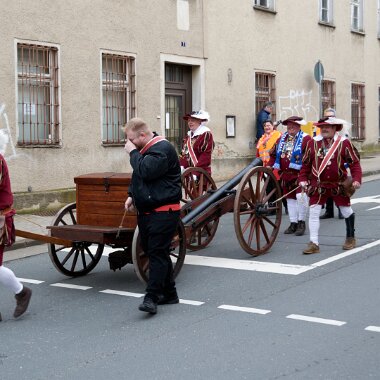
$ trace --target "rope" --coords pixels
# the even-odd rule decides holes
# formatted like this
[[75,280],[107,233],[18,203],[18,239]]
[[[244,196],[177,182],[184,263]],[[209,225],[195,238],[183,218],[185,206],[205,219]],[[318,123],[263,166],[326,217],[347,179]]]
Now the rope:
[[299,187],[300,189],[300,185],[298,186],[292,190],[285,194],[283,196],[272,202],[270,203],[276,203],[280,201],[288,195],[292,193],[298,189]]

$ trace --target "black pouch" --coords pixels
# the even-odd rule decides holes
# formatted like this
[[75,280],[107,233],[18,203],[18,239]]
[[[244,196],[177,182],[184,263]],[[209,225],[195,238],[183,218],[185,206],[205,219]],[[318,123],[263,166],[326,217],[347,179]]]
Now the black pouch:
[[116,271],[117,269],[121,270],[122,267],[129,263],[132,263],[132,259],[131,254],[129,249],[124,249],[126,250],[115,251],[110,253],[108,257],[109,265],[111,270]]

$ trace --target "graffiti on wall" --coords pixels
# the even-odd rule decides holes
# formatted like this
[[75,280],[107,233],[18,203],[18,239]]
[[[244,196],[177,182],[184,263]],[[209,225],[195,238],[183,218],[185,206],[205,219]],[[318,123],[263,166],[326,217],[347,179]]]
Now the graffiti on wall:
[[279,96],[278,101],[278,108],[279,114],[278,119],[284,120],[291,116],[298,116],[302,117],[307,121],[313,121],[318,120],[318,112],[316,108],[312,105],[312,91],[307,91],[303,90],[290,90],[289,95],[285,96]]
[[8,161],[18,156],[17,155],[16,148],[12,138],[8,117],[5,108],[5,104],[0,104],[0,152]]

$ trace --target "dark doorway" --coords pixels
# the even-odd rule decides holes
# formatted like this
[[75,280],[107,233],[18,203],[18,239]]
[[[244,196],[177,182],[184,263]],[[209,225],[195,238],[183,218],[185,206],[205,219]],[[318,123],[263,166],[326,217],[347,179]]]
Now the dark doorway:
[[167,63],[165,66],[165,136],[176,148],[177,152],[181,152],[182,142],[187,132],[187,126],[182,117],[187,113],[192,111],[192,66],[171,64]]

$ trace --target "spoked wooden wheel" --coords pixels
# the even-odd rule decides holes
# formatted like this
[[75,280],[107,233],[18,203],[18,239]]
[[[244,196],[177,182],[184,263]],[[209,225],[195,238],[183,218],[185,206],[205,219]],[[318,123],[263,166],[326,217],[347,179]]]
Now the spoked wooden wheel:
[[214,181],[210,175],[207,171],[201,168],[194,167],[190,167],[185,169],[181,176],[183,192],[182,202],[186,203],[201,196],[209,190],[216,190],[217,187]]
[[[66,248],[66,247],[50,243],[48,245],[48,249],[49,255],[55,267],[63,274],[69,276],[81,276],[90,272],[97,264],[101,258],[104,247],[104,245],[90,242],[73,242],[72,247]],[[76,225],[76,203],[71,203],[60,210],[54,218],[52,225],[55,226]]]
[[[186,203],[190,201],[198,198],[210,190],[216,190],[217,187],[214,181],[208,172],[202,168],[192,167],[188,167],[183,173],[181,178],[182,180],[183,195],[182,202]],[[219,222],[219,218],[216,218],[197,230],[192,234],[187,242],[187,248],[191,250],[199,250],[206,247],[211,242],[215,235]]]
[[234,203],[234,222],[236,235],[241,246],[247,253],[253,256],[257,256],[266,253],[273,244],[279,231],[282,213],[282,205],[281,201],[273,202],[281,197],[281,192],[279,184],[271,169],[263,167],[255,167],[245,174],[238,187]]
[[[173,263],[173,273],[174,279],[178,275],[183,265],[185,259],[186,251],[186,241],[185,230],[182,222],[179,221],[176,233],[172,240],[170,251],[170,256]],[[149,276],[149,258],[142,249],[140,244],[141,238],[138,227],[136,227],[133,238],[132,247],[132,258],[135,271],[139,279],[145,284],[147,283]]]

